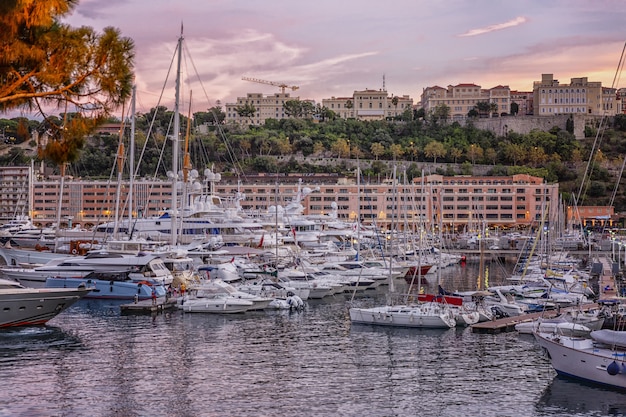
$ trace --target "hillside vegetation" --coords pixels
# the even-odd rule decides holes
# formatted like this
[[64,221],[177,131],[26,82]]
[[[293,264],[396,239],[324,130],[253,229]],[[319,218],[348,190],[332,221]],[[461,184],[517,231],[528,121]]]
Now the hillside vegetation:
[[[346,163],[351,159],[368,160],[362,165],[363,175],[373,177],[390,175],[391,164],[384,162],[390,160],[403,161],[409,179],[419,176],[423,163],[437,163],[437,172],[445,175],[472,174],[476,165],[489,165],[489,175],[511,175],[517,173],[527,173],[545,178],[549,182],[559,182],[565,201],[570,202],[572,195],[577,195],[584,176],[586,180],[581,203],[588,205],[608,205],[613,197],[616,211],[626,211],[626,189],[622,186],[615,192],[626,152],[626,115],[617,115],[599,135],[595,126],[587,126],[584,140],[576,140],[571,132],[556,127],[548,131],[536,130],[524,135],[511,132],[503,136],[475,128],[471,121],[464,125],[442,121],[434,117],[395,121],[360,121],[329,118],[323,121],[295,118],[280,120],[268,119],[263,127],[243,127],[231,125],[205,125],[204,134],[199,129],[189,138],[188,147],[192,165],[201,172],[204,168],[213,166],[224,175],[235,175],[245,181],[245,175],[252,173],[317,173],[328,172],[346,174],[352,172],[354,164]],[[165,177],[171,161],[171,141],[165,141],[173,113],[162,106],[137,117],[135,162],[141,177]],[[85,178],[108,178],[114,170],[119,138],[113,135],[93,135],[86,142],[77,161],[68,168],[68,173]],[[0,158],[0,164],[6,166],[29,164],[31,159],[38,158],[36,144],[29,139],[32,131],[41,131],[46,124],[22,118],[8,120],[0,119],[5,138],[5,152]],[[211,120],[207,113],[195,113],[193,121]],[[335,158],[335,164],[316,164],[319,158]],[[182,116],[183,132],[188,119]],[[588,162],[593,148],[594,158]],[[451,164],[441,169],[441,163]],[[153,120],[151,131],[148,122]]]

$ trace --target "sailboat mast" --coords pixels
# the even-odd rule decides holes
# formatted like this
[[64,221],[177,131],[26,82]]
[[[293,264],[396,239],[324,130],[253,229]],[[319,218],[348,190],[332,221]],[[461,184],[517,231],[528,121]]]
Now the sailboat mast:
[[129,150],[129,185],[128,208],[129,206],[128,215],[129,220],[128,227],[129,232],[133,227],[133,216],[134,204],[133,200],[134,190],[134,158],[135,136],[135,125],[136,117],[135,119],[136,105],[136,85],[133,85],[132,89],[131,114],[131,126]]
[[357,217],[356,221],[357,233],[357,239],[356,258],[359,262],[361,260],[360,255],[360,249],[361,245],[360,232],[361,224],[360,226],[361,212],[361,194],[360,175],[361,177],[360,168],[360,164],[357,155],[357,172],[356,170],[357,178],[357,199],[358,203],[357,208]]
[[172,187],[171,210],[171,245],[174,246],[177,242],[177,223],[176,219],[178,218],[177,209],[178,187],[178,157],[180,122],[179,105],[180,107],[180,90],[181,68],[183,35],[181,25],[181,34],[178,40],[177,49],[178,54],[177,59],[177,66],[175,90],[174,121],[172,140]]
[[[123,140],[124,129],[120,129],[119,133],[118,144],[117,161],[116,159],[118,172],[117,181],[117,185],[115,202],[114,219],[114,224],[113,235],[118,238],[119,227],[120,209],[121,192],[122,184],[122,180],[124,160],[124,156],[125,152]],[[124,107],[122,110],[122,119],[124,122]]]

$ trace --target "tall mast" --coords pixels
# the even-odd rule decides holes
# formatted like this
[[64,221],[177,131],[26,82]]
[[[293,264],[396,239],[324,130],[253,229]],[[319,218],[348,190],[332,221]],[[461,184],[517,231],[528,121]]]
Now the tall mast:
[[[121,190],[123,170],[125,151],[123,140],[124,129],[120,129],[118,142],[117,165],[118,173],[116,194],[114,216],[114,227],[113,234],[116,239],[118,238],[119,227]],[[122,121],[124,121],[124,108],[122,108]],[[130,224],[128,229],[130,231]]]
[[129,179],[128,216],[129,220],[128,227],[129,232],[133,227],[133,215],[134,205],[133,201],[134,187],[134,158],[135,136],[135,129],[136,95],[136,85],[133,85],[132,90],[131,113],[131,126],[129,150]]
[[177,61],[177,66],[175,90],[174,119],[172,142],[172,187],[171,210],[171,245],[174,246],[177,242],[177,221],[178,215],[177,210],[178,186],[178,157],[180,122],[179,106],[180,104],[180,90],[181,68],[182,50],[183,32],[183,28],[181,23],[181,34],[178,40],[177,49],[178,54]]

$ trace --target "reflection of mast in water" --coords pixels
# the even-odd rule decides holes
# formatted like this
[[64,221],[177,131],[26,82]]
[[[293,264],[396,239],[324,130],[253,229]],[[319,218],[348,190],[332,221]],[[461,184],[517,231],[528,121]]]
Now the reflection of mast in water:
[[476,289],[481,291],[482,287],[482,283],[484,267],[484,246],[482,237],[482,233],[479,232],[478,236],[479,252],[480,253],[479,260],[479,267],[477,279],[477,284]]
[[478,290],[487,289],[489,286],[489,271],[488,266],[485,265],[484,254],[484,239],[486,236],[486,230],[483,224],[483,228],[479,232],[478,237],[479,251],[480,255],[479,260],[479,266],[477,278],[477,284],[476,289]]

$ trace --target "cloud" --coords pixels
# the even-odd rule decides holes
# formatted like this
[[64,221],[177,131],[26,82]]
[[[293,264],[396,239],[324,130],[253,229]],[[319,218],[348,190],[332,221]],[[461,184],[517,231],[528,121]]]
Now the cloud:
[[467,37],[480,35],[488,33],[495,31],[517,26],[527,22],[527,18],[521,16],[507,22],[488,26],[484,28],[474,29],[462,34],[458,35],[460,37]]
[[77,14],[93,20],[110,18],[115,15],[111,10],[116,10],[116,7],[110,7],[119,4],[123,4],[125,0],[82,0],[80,6],[76,10]]

